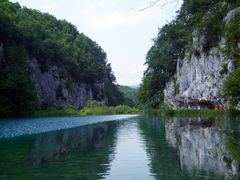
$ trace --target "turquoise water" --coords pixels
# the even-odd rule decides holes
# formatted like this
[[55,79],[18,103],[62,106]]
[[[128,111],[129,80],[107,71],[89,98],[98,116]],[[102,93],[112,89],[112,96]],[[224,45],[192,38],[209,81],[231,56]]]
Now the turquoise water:
[[[125,116],[107,116],[81,117],[50,118],[38,119],[7,120],[0,122],[0,179],[91,179],[130,180],[135,179],[139,180],[160,179],[238,179],[240,174],[240,123],[236,120],[224,118],[220,119],[185,118],[172,118],[152,116]],[[11,133],[14,129],[18,132]]]

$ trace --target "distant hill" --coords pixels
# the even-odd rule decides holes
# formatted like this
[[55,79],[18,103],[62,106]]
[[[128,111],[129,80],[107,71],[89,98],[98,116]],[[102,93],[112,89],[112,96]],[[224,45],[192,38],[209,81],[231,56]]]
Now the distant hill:
[[119,89],[124,95],[124,96],[132,101],[134,105],[138,104],[137,96],[136,95],[138,88],[137,84],[136,86],[131,86],[119,85]]
[[130,86],[126,86],[134,89],[137,89],[141,86],[139,85],[132,85]]

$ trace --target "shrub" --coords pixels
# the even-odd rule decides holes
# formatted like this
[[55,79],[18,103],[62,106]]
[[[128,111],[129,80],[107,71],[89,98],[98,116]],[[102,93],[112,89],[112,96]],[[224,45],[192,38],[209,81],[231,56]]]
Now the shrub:
[[230,74],[229,75],[225,82],[224,83],[224,90],[225,94],[233,97],[236,97],[240,95],[240,69],[238,69],[236,70]]

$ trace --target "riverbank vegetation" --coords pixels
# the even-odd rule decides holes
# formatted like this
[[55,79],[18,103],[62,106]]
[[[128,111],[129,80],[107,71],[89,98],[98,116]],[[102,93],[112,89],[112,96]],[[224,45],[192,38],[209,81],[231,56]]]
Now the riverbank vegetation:
[[156,109],[150,108],[145,110],[145,113],[151,114],[155,114],[159,115],[168,116],[187,117],[214,117],[231,116],[239,116],[240,112],[236,110],[233,108],[226,110],[202,109],[201,110],[195,109],[172,109],[165,107],[163,108]]
[[92,101],[88,101],[87,105],[83,108],[79,110],[78,110],[73,107],[68,107],[59,109],[55,108],[49,108],[42,110],[35,111],[33,114],[33,116],[39,117],[48,116],[73,116],[92,115],[105,115],[124,114],[136,114],[140,112],[141,111],[137,108],[128,106],[129,105],[127,105],[107,106],[100,102],[94,100]]

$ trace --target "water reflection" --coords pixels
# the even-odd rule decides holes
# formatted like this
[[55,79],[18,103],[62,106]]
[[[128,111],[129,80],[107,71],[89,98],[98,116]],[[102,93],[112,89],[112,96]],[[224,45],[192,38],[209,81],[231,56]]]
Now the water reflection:
[[35,135],[22,136],[14,138],[4,139],[0,139],[0,179],[78,179],[145,179],[174,179],[178,180],[195,179],[238,179],[240,172],[240,125],[239,121],[220,119],[203,119],[199,118],[191,119],[172,118],[152,116],[140,116],[124,121],[104,122],[75,128],[56,131]]
[[[32,152],[32,161],[33,165],[38,166],[46,162],[57,160],[63,156],[67,156],[73,153],[81,153],[93,151],[100,148],[107,146],[109,142],[107,138],[114,131],[114,123],[103,123],[99,124],[93,125],[71,129],[44,134],[37,135],[34,142],[34,146]],[[109,143],[112,144],[112,142]]]
[[114,160],[110,163],[110,169],[107,176],[104,177],[104,179],[111,180],[134,180],[132,179],[141,180],[149,180],[153,179],[152,174],[149,170],[149,166],[150,160],[147,155],[145,149],[145,142],[143,137],[142,137],[138,119],[131,119],[133,120],[126,121],[119,123],[117,136],[116,141],[115,156]]
[[[5,148],[0,150],[1,162],[4,162],[0,166],[0,179],[10,179],[11,175],[15,179],[31,179],[35,178],[40,179],[71,179],[75,178],[84,179],[102,179],[103,177],[109,169],[109,165],[114,155],[114,134],[116,130],[116,124],[112,122],[107,123],[103,123],[70,129],[42,134],[0,141],[0,146]],[[12,152],[19,152],[22,154],[9,154]],[[13,169],[9,171],[12,165]],[[7,159],[3,157],[8,157]]]
[[150,160],[150,170],[152,174],[152,176],[156,179],[171,179],[182,180],[191,179],[189,175],[184,171],[181,170],[181,166],[180,165],[178,156],[176,152],[175,148],[169,146],[167,141],[165,137],[165,133],[164,122],[158,117],[146,116],[142,116],[139,122],[139,126],[142,131],[142,134],[144,138],[146,146],[146,153],[147,153]]
[[[229,150],[229,141],[227,140],[229,137],[229,132],[237,130],[228,128],[228,123],[220,120],[215,121],[211,119],[212,120],[197,118],[199,119],[184,119],[180,120],[177,118],[168,120],[165,124],[166,134],[166,138],[169,144],[173,147],[177,149],[179,156],[181,167],[182,169],[186,169],[192,173],[198,173],[202,171],[208,174],[216,174],[227,177],[236,177],[239,173],[239,166],[238,161],[234,158]],[[239,142],[239,135],[238,140]],[[237,149],[240,150],[240,148]]]

